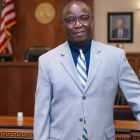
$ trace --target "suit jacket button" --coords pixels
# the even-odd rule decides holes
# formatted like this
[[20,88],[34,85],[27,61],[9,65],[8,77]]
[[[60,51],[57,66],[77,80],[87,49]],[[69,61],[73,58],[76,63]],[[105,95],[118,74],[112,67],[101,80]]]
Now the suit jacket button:
[[78,120],[81,122],[84,120],[81,118]]
[[86,96],[85,96],[82,97],[84,101],[86,98]]

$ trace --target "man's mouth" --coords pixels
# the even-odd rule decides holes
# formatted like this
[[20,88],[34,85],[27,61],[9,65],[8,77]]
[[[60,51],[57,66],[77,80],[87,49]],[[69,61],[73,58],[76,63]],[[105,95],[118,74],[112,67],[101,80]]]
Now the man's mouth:
[[75,35],[80,36],[84,34],[86,32],[84,31],[78,31],[74,33]]

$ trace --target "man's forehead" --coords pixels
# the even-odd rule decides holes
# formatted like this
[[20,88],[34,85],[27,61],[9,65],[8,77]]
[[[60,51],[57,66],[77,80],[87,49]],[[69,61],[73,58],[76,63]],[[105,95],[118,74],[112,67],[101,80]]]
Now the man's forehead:
[[72,2],[67,5],[66,6],[65,8],[78,7],[88,8],[86,4],[80,1],[74,1],[76,2]]
[[124,20],[122,19],[118,19],[118,22],[124,22]]
[[64,11],[63,9],[63,14],[64,14],[70,10],[75,9],[79,9],[80,8],[85,10],[90,11],[89,7],[84,3],[82,2],[77,1],[79,2],[72,2],[65,6]]

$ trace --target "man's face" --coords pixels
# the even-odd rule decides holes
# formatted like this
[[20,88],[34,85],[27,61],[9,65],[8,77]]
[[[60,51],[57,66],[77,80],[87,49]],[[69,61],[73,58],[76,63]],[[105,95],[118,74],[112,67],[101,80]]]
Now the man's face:
[[69,40],[73,43],[79,46],[84,45],[90,38],[92,30],[93,22],[93,17],[91,15],[90,10],[84,3],[80,2],[75,2],[68,4],[64,10],[62,16],[63,16],[62,18],[64,19],[72,17],[72,18],[74,17],[76,18],[81,17],[85,15],[90,15],[88,20],[86,22],[82,23],[78,20],[76,20],[76,21],[73,25],[69,24],[67,24],[65,20],[62,20],[62,23],[63,27],[68,39]]
[[121,19],[120,18],[117,22],[117,26],[119,30],[120,29],[124,28],[124,21]]

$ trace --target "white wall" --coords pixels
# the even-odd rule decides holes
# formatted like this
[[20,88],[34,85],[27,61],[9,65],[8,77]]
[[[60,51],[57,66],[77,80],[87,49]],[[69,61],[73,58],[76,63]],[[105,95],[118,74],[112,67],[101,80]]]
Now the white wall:
[[133,24],[134,28],[133,33],[134,34],[133,39],[133,43],[124,43],[124,50],[127,52],[140,52],[140,10],[137,9],[140,9],[140,0],[94,0],[94,40],[105,43],[105,44],[114,45],[116,46],[116,43],[108,43],[107,40],[107,13],[110,12],[133,12],[134,15],[133,20],[134,18]]

